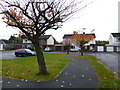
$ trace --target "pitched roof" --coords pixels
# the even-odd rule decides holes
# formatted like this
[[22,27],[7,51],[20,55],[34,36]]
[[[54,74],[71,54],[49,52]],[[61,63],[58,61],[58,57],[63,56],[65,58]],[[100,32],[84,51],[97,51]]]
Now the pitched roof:
[[40,44],[43,45],[47,45],[47,39],[51,38],[49,37],[53,35],[44,35],[40,37]]
[[63,38],[67,38],[74,35],[75,34],[65,34],[63,37]]
[[50,36],[53,36],[51,35],[44,35],[39,38],[41,39],[49,39]]
[[12,42],[10,40],[2,39],[0,41],[2,44],[12,44]]
[[[53,36],[51,35],[44,35],[39,38],[41,39],[49,39],[50,36]],[[24,39],[28,38],[24,35],[22,35],[22,38]]]
[[[68,37],[75,35],[73,34],[66,34],[62,37],[65,38],[70,38]],[[95,37],[96,37],[94,33],[90,34],[84,34],[87,35],[93,35],[95,39]],[[81,35],[83,34],[78,34]]]
[[112,37],[120,37],[120,33],[110,33],[114,36]]

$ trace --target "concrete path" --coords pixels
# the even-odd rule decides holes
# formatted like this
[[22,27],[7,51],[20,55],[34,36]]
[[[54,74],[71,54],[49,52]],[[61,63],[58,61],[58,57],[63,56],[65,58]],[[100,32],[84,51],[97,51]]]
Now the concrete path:
[[3,86],[1,87],[6,88],[97,88],[99,84],[99,81],[92,67],[91,66],[91,65],[87,59],[77,59],[74,54],[67,56],[67,58],[71,58],[73,59],[62,72],[55,80],[51,81],[43,81],[39,82],[33,81],[21,80],[11,79],[3,78],[2,84]]

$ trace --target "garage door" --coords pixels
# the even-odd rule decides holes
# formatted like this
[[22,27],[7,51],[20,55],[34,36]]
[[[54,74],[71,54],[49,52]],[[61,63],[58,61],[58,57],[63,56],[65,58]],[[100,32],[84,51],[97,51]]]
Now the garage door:
[[114,50],[114,48],[112,47],[107,47],[106,50],[107,48],[107,52],[113,52]]
[[99,52],[100,51],[104,51],[104,46],[97,46],[97,51]]
[[3,45],[1,43],[0,48],[0,50],[3,50]]
[[60,46],[56,46],[55,49],[56,47],[56,51],[62,51],[62,47]]
[[120,52],[120,47],[117,47],[117,51]]

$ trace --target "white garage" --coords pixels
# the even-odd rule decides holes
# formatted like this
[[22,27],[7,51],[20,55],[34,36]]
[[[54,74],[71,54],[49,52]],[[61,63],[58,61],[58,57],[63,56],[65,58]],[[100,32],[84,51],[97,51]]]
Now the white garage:
[[113,52],[114,50],[115,49],[111,46],[112,47],[107,46],[106,51],[109,52]]
[[0,41],[0,50],[3,50],[3,46],[1,38]]
[[97,51],[99,52],[103,52],[104,50],[104,46],[97,46]]
[[0,50],[3,50],[3,46],[4,45],[0,44]]
[[117,51],[120,52],[120,45],[118,48],[117,46]]

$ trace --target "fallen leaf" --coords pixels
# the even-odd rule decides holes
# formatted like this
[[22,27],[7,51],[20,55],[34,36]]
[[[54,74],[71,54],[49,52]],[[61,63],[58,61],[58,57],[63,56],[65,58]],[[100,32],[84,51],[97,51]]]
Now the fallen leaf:
[[65,83],[65,81],[62,81],[62,83]]
[[21,81],[24,81],[24,79],[21,79]]
[[19,87],[19,85],[16,86]]
[[39,82],[41,81],[36,81]]
[[114,85],[118,85],[118,83],[114,83]]
[[104,75],[107,75],[105,72]]
[[91,80],[90,78],[89,80]]
[[64,73],[67,75],[69,73]]
[[104,79],[107,79],[107,77],[104,77]]
[[7,77],[10,78],[11,78],[11,76]]
[[65,86],[61,85],[61,89],[62,88]]
[[57,82],[59,81],[57,80],[56,80]]
[[84,75],[81,76],[84,77]]

